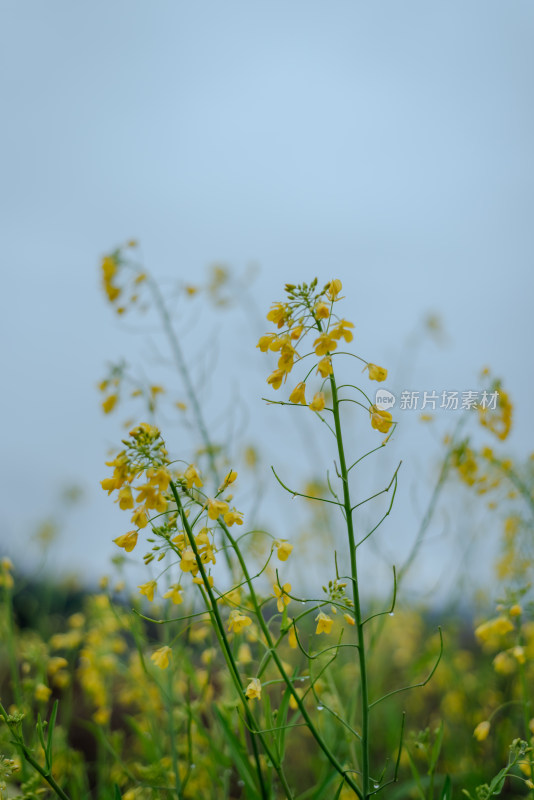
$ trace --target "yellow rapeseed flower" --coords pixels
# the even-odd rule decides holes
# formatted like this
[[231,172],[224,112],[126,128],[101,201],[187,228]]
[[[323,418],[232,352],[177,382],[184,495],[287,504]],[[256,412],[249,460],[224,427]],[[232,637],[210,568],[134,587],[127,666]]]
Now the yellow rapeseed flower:
[[154,664],[162,670],[166,669],[169,665],[170,659],[172,656],[172,651],[169,646],[165,645],[154,652],[150,657]]
[[291,345],[285,344],[281,350],[281,354],[279,358],[277,366],[281,370],[287,373],[291,372],[294,364],[295,357],[298,355],[295,350]]
[[267,319],[277,325],[278,328],[282,328],[286,320],[288,312],[288,308],[283,304],[278,302],[273,304],[270,310],[267,315]]
[[180,567],[182,571],[187,572],[191,572],[195,574],[198,572],[198,565],[196,559],[195,553],[191,547],[187,547],[181,554],[181,558]]
[[187,488],[190,489],[194,486],[199,488],[203,486],[203,483],[200,472],[199,472],[194,464],[190,464],[184,473],[184,477],[187,483]]
[[291,584],[286,583],[281,587],[276,584],[273,585],[273,589],[275,596],[277,599],[277,609],[281,614],[284,610],[285,606],[286,606],[290,603],[291,599],[288,594],[291,590]]
[[224,514],[223,518],[226,525],[231,526],[235,524],[242,525],[243,523],[243,512],[237,511],[235,507],[225,513]]
[[131,552],[135,547],[137,543],[138,539],[138,531],[134,530],[120,536],[113,540],[116,545],[126,550],[126,552]]
[[64,657],[56,656],[49,659],[47,666],[47,670],[50,677],[54,677],[59,671],[68,667],[68,661]]
[[314,348],[316,356],[324,356],[337,348],[337,342],[335,337],[329,333],[322,333],[313,343]]
[[375,429],[382,433],[387,433],[392,424],[392,414],[385,410],[379,409],[376,405],[372,405],[369,410],[371,421],[371,426]]
[[159,486],[159,492],[166,492],[171,481],[171,474],[164,466],[157,469],[153,468],[149,468],[146,473],[150,484]]
[[107,491],[109,495],[118,488],[117,484],[116,479],[112,477],[113,478],[107,478],[101,481],[101,485],[103,490]]
[[475,636],[482,642],[486,642],[497,637],[503,636],[512,631],[514,627],[511,621],[505,616],[502,615],[498,617],[481,624],[475,630]]
[[138,586],[140,594],[146,596],[149,601],[152,602],[154,598],[154,593],[157,587],[157,581],[153,580]]
[[118,494],[118,498],[119,506],[122,510],[126,510],[134,508],[134,501],[132,493],[130,486],[127,486],[120,489]]
[[148,519],[145,510],[143,506],[138,506],[135,510],[131,518],[131,522],[139,528],[144,528],[148,523]]
[[321,301],[316,304],[314,311],[315,315],[317,319],[327,319],[330,315],[330,310],[328,305]]
[[328,284],[327,293],[326,293],[328,298],[333,301],[336,301],[340,292],[342,289],[342,282],[338,279],[334,279]]
[[252,621],[249,617],[234,609],[230,613],[228,621],[228,630],[237,633],[239,633],[242,629],[251,625]]
[[246,642],[241,644],[238,650],[237,656],[237,660],[240,664],[245,665],[249,663],[253,660],[252,652],[250,647]]
[[245,694],[248,699],[261,699],[261,694],[262,688],[260,680],[255,678],[250,681],[247,687]]
[[325,357],[318,363],[317,368],[317,372],[324,378],[333,373],[332,363],[330,357]]
[[272,333],[268,333],[260,337],[260,338],[256,347],[260,349],[261,352],[267,352],[269,349],[271,344],[276,337],[276,334]]
[[344,338],[345,342],[350,343],[353,339],[353,335],[350,329],[354,327],[353,323],[343,319],[330,329],[330,336],[335,339],[339,339]]
[[215,520],[222,514],[226,514],[229,509],[228,503],[217,499],[208,499],[207,507],[208,509],[208,517],[213,520]]
[[221,486],[219,491],[221,491],[228,486],[233,483],[234,483],[238,476],[238,475],[237,471],[233,470],[231,470],[226,476]]
[[333,624],[333,620],[327,615],[322,612],[321,611],[315,619],[317,621],[316,634],[324,633],[329,634],[331,630]]
[[39,702],[47,702],[52,692],[52,690],[48,687],[42,683],[40,683],[35,687],[34,694],[35,699]]
[[376,381],[380,382],[384,381],[387,377],[387,369],[384,368],[371,363],[367,363],[367,368],[369,372],[369,378]]
[[283,382],[287,376],[287,371],[284,369],[278,368],[269,375],[266,382],[272,386],[274,390],[278,390]]
[[284,540],[280,542],[274,543],[277,548],[277,554],[280,561],[286,561],[293,550],[293,546],[288,542]]
[[325,407],[325,397],[323,392],[319,392],[314,395],[312,400],[309,404],[309,408],[314,411],[318,412],[322,411]]
[[182,591],[182,587],[178,584],[174,584],[169,587],[169,589],[163,596],[164,599],[171,599],[172,603],[177,605],[183,603]]
[[102,408],[105,414],[109,414],[113,409],[117,403],[118,397],[115,393],[107,397],[102,403]]
[[473,734],[476,739],[481,742],[487,738],[490,731],[491,726],[490,721],[486,720],[479,723],[476,727]]
[[300,403],[306,406],[305,390],[306,386],[304,382],[300,382],[296,386],[291,393],[289,397],[289,401],[296,404]]

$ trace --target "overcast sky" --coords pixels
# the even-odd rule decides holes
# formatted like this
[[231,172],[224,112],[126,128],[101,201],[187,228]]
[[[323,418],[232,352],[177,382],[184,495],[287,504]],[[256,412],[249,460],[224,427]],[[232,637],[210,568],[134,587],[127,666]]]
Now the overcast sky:
[[[55,559],[59,567],[93,577],[104,570],[123,522],[99,488],[106,448],[119,438],[118,422],[102,417],[95,387],[108,359],[120,356],[129,341],[100,295],[98,262],[101,254],[133,236],[141,242],[145,263],[155,274],[180,280],[195,280],[212,261],[224,260],[240,271],[253,261],[261,268],[252,293],[264,312],[288,281],[341,278],[364,353],[394,370],[393,359],[411,360],[403,345],[428,312],[440,313],[447,335],[444,347],[424,346],[410,374],[414,389],[475,389],[480,368],[488,363],[505,381],[517,403],[517,427],[510,444],[519,455],[531,450],[532,353],[534,141],[534,6],[530,0],[452,0],[448,2],[348,1],[193,2],[94,0],[90,2],[5,0],[0,4],[1,157],[3,414],[2,545],[13,554],[54,506],[62,485],[80,482],[87,492]],[[420,446],[413,465],[430,469]]]

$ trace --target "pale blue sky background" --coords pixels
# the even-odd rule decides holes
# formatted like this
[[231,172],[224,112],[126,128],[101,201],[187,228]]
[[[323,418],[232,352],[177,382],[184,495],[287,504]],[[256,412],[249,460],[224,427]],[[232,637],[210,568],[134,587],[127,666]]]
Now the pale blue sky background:
[[[118,424],[101,416],[95,387],[107,359],[123,354],[129,342],[100,296],[97,262],[102,253],[131,236],[141,240],[146,263],[157,275],[194,279],[213,260],[224,260],[240,270],[253,261],[262,267],[253,292],[259,307],[265,310],[287,281],[341,277],[350,303],[343,313],[356,322],[362,353],[381,364],[411,361],[403,345],[428,311],[439,311],[448,334],[446,347],[424,346],[411,370],[412,388],[472,389],[481,366],[488,363],[503,377],[517,403],[517,429],[511,441],[515,453],[529,453],[531,442],[533,250],[534,138],[534,6],[525,0],[334,2],[138,2],[3,1],[0,10],[2,288],[3,410],[2,544],[12,553],[27,552],[28,532],[52,507],[63,483],[83,482],[87,500],[73,516],[55,564],[92,577],[104,570],[123,520],[98,489],[106,447],[118,441]],[[408,466],[405,504],[408,508],[418,467],[431,472],[433,452],[406,419],[403,457]],[[262,394],[264,374],[251,383]]]

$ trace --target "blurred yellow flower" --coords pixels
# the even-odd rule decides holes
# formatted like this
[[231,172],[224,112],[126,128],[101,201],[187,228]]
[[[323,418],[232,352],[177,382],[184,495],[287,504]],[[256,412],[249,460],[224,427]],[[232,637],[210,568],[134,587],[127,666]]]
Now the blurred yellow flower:
[[291,599],[288,594],[291,590],[291,584],[286,583],[281,587],[276,584],[273,585],[273,589],[275,596],[277,599],[277,608],[280,613],[284,611],[284,607],[290,603]]
[[140,594],[146,596],[149,601],[152,602],[154,597],[154,593],[157,587],[157,581],[153,580],[138,586]]
[[125,487],[121,488],[118,494],[118,498],[119,506],[121,510],[126,510],[134,508],[134,501],[131,489],[128,485]]
[[225,513],[223,518],[226,525],[231,526],[235,524],[242,525],[243,523],[243,512],[237,511],[235,507]]
[[187,488],[190,489],[194,486],[199,487],[199,488],[203,486],[203,482],[200,473],[194,464],[190,464],[184,473],[184,477],[187,483]]
[[170,659],[172,656],[172,651],[169,646],[165,645],[154,652],[150,657],[154,664],[162,670],[166,669],[169,665]]
[[118,397],[115,393],[107,397],[102,403],[102,408],[105,414],[109,414],[113,409],[117,403]]
[[182,591],[182,587],[178,584],[174,584],[169,587],[169,589],[163,596],[164,599],[171,599],[173,604],[180,604],[183,602]]
[[261,699],[261,694],[262,688],[260,680],[255,678],[250,681],[247,687],[245,694],[248,699]]
[[35,688],[34,695],[35,699],[39,702],[47,702],[52,692],[52,690],[48,687],[42,683],[39,683]]
[[293,546],[287,541],[283,540],[283,541],[275,543],[275,545],[277,548],[277,554],[280,561],[286,561],[293,550]]
[[490,731],[491,725],[489,721],[486,720],[479,723],[476,727],[473,734],[476,739],[481,742],[487,738]]
[[220,488],[220,492],[222,490],[229,485],[233,483],[234,483],[238,476],[238,475],[237,471],[233,470],[231,470],[226,476]]
[[228,623],[228,630],[238,633],[244,628],[252,624],[252,620],[247,616],[242,614],[237,610],[233,609],[230,613]]
[[208,509],[208,517],[213,520],[215,520],[222,514],[226,514],[230,508],[226,502],[215,499],[208,499],[207,507]]

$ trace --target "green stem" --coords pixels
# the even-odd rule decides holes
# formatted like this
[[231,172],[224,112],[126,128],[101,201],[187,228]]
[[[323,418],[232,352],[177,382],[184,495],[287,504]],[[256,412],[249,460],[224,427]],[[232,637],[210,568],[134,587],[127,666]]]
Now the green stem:
[[335,378],[332,372],[330,376],[330,383],[332,394],[333,412],[340,465],[340,471],[343,488],[343,503],[345,511],[350,556],[351,578],[353,589],[354,616],[357,629],[359,664],[360,668],[360,689],[362,709],[361,755],[362,759],[362,800],[367,800],[369,793],[369,709],[367,671],[364,631],[364,625],[362,617],[357,570],[356,550],[348,476],[344,450],[339,408],[339,402]]
[[149,277],[149,283],[157,306],[163,322],[164,329],[167,335],[175,362],[184,384],[188,398],[193,410],[197,425],[207,453],[213,478],[216,483],[220,483],[220,478],[215,464],[214,451],[203,416],[180,345],[175,333],[169,313],[156,281]]

